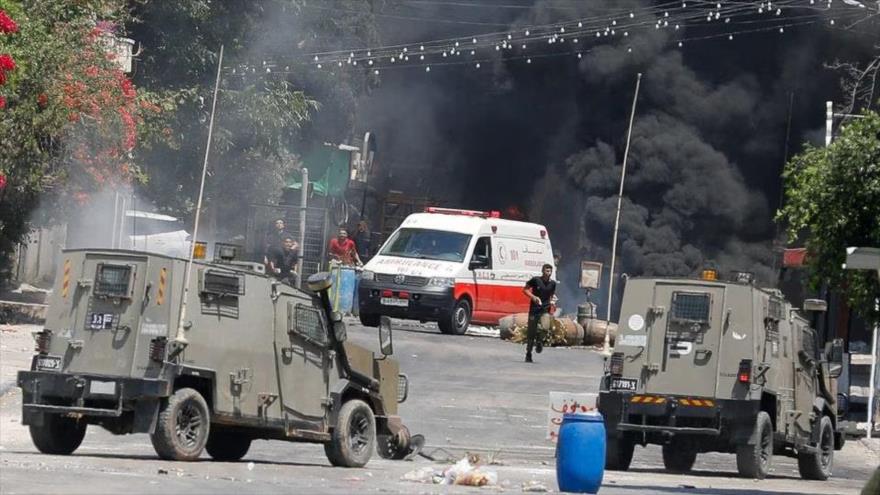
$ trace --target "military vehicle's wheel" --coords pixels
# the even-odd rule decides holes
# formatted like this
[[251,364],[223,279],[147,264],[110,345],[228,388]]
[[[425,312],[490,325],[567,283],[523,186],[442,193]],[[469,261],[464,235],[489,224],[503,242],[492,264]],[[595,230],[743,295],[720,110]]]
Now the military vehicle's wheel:
[[206,451],[214,460],[230,462],[239,460],[247,454],[252,441],[251,437],[238,432],[225,431],[217,428],[212,428],[205,446]]
[[691,471],[695,462],[697,455],[697,451],[693,448],[680,442],[672,442],[662,446],[662,455],[665,468],[669,471],[677,473],[683,473]]
[[191,388],[181,388],[165,401],[160,410],[155,432],[151,434],[151,440],[155,450],[161,459],[181,461],[192,461],[198,459],[208,440],[210,428],[210,416],[207,404],[199,392]]
[[462,298],[456,302],[451,313],[442,318],[438,321],[438,325],[442,333],[447,334],[464,335],[469,327],[471,318],[471,305],[468,299]]
[[766,412],[762,411],[758,413],[754,427],[757,441],[754,445],[738,445],[736,455],[738,472],[744,477],[756,479],[764,479],[769,472],[772,460],[773,450],[773,429],[770,417]]
[[87,424],[83,421],[51,414],[44,414],[43,426],[29,425],[30,435],[34,444],[41,453],[57,455],[70,455],[79,447],[86,433]]
[[625,471],[629,469],[633,457],[635,445],[633,441],[625,437],[607,437],[606,446],[606,462],[605,466],[607,470]]
[[831,476],[833,462],[834,446],[834,433],[832,423],[828,416],[822,416],[819,426],[819,443],[815,452],[811,453],[804,452],[798,454],[798,465],[800,474],[803,479],[825,481]]
[[410,453],[411,449],[410,443],[411,435],[407,427],[403,426],[397,435],[392,435],[388,434],[382,435],[378,435],[376,447],[379,454],[383,459],[398,460],[404,459]]
[[359,318],[362,325],[368,327],[378,327],[380,324],[381,315],[375,314],[370,314],[360,313]]
[[345,403],[340,410],[337,423],[332,433],[330,442],[324,444],[325,454],[332,465],[346,467],[363,467],[370,459],[376,443],[376,431],[375,418],[369,406],[361,400],[353,399]]

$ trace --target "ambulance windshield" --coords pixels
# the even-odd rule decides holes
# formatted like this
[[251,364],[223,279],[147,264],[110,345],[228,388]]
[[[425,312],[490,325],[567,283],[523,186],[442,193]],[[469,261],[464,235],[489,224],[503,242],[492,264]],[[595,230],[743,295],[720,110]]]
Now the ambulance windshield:
[[393,235],[385,245],[380,254],[387,256],[459,262],[464,260],[471,236],[467,234],[437,230],[406,228],[401,228]]

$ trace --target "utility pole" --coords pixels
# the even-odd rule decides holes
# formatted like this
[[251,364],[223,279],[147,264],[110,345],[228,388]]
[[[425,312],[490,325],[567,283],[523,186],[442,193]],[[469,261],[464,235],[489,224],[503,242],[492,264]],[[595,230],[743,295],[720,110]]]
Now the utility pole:
[[619,190],[616,213],[613,235],[611,260],[610,265],[608,294],[606,314],[606,325],[603,348],[603,353],[610,354],[610,342],[609,331],[614,282],[614,274],[619,224],[622,201],[629,149],[630,149],[631,136],[640,84],[642,74],[638,72],[630,118],[622,167]]
[[301,175],[302,179],[299,221],[299,255],[297,263],[297,275],[299,288],[303,288],[303,260],[305,248],[305,232],[307,224],[307,211],[308,199],[309,177],[309,173],[307,168],[302,168]]

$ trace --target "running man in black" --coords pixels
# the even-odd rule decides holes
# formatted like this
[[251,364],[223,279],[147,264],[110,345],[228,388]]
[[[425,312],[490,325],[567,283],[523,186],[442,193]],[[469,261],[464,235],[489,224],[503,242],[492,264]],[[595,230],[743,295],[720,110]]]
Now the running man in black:
[[533,362],[532,357],[532,350],[534,346],[537,353],[541,353],[543,347],[543,343],[538,337],[538,326],[540,319],[543,314],[549,314],[551,301],[555,293],[557,283],[550,278],[553,270],[552,264],[544,264],[542,268],[542,275],[539,277],[534,277],[528,281],[523,289],[523,293],[530,298],[530,305],[527,332],[527,350],[525,360],[527,362]]

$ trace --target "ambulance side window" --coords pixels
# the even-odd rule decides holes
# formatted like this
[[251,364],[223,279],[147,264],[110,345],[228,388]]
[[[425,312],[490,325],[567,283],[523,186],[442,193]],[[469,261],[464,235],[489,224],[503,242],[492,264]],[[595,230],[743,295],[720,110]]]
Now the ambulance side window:
[[481,237],[477,240],[471,260],[471,265],[483,269],[492,269],[491,237]]

